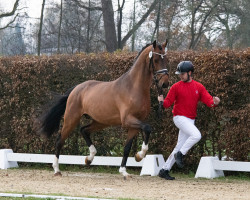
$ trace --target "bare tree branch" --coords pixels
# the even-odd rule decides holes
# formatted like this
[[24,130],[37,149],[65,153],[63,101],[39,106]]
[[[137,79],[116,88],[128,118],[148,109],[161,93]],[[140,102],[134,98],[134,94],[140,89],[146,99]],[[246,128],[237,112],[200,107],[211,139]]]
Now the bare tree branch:
[[133,26],[134,27],[130,30],[128,32],[124,37],[122,40],[122,46],[124,46],[126,42],[130,37],[141,25],[146,19],[153,10],[157,4],[158,4],[160,0],[154,0],[154,1],[151,5],[147,12],[143,15],[139,22]]
[[0,14],[0,18],[7,17],[14,15],[16,10],[17,10],[18,5],[19,1],[20,0],[16,0],[16,1],[11,12],[7,12],[7,13]]
[[77,0],[73,0],[77,5],[78,6],[81,8],[82,8],[86,9],[90,11],[94,11],[97,10],[102,11],[102,7],[89,7],[84,5],[81,1]]
[[0,27],[0,30],[2,30],[8,27],[10,27],[11,24],[14,23],[14,22],[19,14],[19,13],[14,17],[15,18],[8,23],[8,24],[3,27]]

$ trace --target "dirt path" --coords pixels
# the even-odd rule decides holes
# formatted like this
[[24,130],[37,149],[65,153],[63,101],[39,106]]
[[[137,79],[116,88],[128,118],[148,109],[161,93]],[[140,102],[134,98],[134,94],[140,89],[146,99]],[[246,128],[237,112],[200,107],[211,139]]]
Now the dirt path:
[[187,200],[250,200],[250,181],[222,180],[210,180],[190,178],[181,179],[181,178],[174,181],[166,181],[157,177],[133,175],[131,179],[125,180],[118,174],[91,173],[71,172],[63,172],[63,177],[54,177],[52,171],[19,169],[13,169],[9,170],[0,170],[0,192],[26,193],[39,194],[50,194],[87,197],[112,198],[127,198],[143,200],[165,200],[163,199]]

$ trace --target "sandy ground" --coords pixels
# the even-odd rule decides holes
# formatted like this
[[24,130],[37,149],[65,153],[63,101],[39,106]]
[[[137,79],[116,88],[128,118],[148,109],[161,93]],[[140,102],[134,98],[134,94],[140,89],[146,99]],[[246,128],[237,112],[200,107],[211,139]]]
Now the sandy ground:
[[53,194],[60,195],[103,198],[111,198],[115,199],[122,198],[126,198],[144,200],[169,200],[167,199],[183,200],[250,200],[250,181],[231,180],[219,179],[209,180],[205,179],[185,178],[178,178],[173,181],[167,181],[157,177],[133,175],[129,180],[123,180],[122,176],[118,174],[94,173],[88,173],[64,171],[62,177],[53,176],[53,171],[21,169],[12,169],[10,170],[0,170],[0,192],[3,193],[9,192],[14,193],[18,193],[45,194],[49,195]]

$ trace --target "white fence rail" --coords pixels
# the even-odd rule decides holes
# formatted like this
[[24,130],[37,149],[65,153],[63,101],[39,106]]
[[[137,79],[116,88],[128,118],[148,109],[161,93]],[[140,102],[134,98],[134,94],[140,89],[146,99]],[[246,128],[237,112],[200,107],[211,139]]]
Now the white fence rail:
[[[203,178],[214,178],[224,176],[224,171],[237,171],[250,172],[250,162],[228,161],[221,161],[216,157],[202,157],[199,164],[195,177],[196,178],[202,177]],[[46,163],[53,163],[54,159],[54,155],[50,154],[37,154],[19,153],[15,153],[10,149],[2,149],[0,152],[0,169],[6,169],[14,167],[18,167],[18,162]],[[141,174],[139,175],[149,175],[154,176],[158,175],[159,171],[165,162],[162,154],[157,155],[147,155],[142,161],[138,162],[135,161],[134,157],[129,157],[127,161],[127,167],[142,167]],[[112,166],[120,166],[123,157],[113,157],[95,156],[93,161],[91,165]],[[60,155],[59,164],[68,164],[85,165],[85,160],[86,156],[66,155]]]
[[196,172],[195,178],[200,178],[198,177],[205,178],[214,178],[224,176],[224,172],[222,171],[235,171],[250,172],[250,162],[232,161],[221,161],[217,158],[219,157],[202,157],[199,164],[198,168]]
[[[22,162],[43,163],[53,163],[55,155],[49,154],[37,154],[19,153],[15,153],[10,149],[2,149],[0,152],[0,169],[6,169],[14,167],[18,167],[18,162]],[[142,167],[141,175],[149,175],[154,176],[158,175],[159,171],[164,163],[165,162],[163,156],[160,154],[156,155],[147,155],[141,162],[136,162],[134,157],[128,157],[127,163],[127,167]],[[95,156],[93,161],[90,165],[113,166],[120,166],[122,161],[122,157],[113,157]],[[59,164],[68,164],[85,165],[85,160],[86,156],[68,155],[60,155]]]
[[[8,154],[7,155],[7,160],[11,162],[11,161],[16,162],[23,162],[42,163],[53,163],[55,155],[47,154],[36,154],[16,153],[10,153]],[[122,157],[109,157],[95,156],[93,161],[90,165],[116,166],[120,166],[120,165],[122,161]],[[59,164],[68,164],[85,165],[85,160],[86,156],[68,155],[60,155]],[[143,161],[138,162],[137,163],[133,157],[129,157],[127,161],[127,166],[138,167],[142,167],[143,165]]]

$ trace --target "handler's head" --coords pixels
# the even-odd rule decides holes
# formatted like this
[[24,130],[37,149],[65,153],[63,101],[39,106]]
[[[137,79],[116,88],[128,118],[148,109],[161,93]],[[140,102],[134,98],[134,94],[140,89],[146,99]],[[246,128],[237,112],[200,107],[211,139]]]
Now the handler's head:
[[192,80],[193,73],[194,71],[194,67],[191,61],[183,61],[178,64],[177,69],[175,73],[176,75],[177,73],[180,77],[181,81],[187,82],[191,82]]
[[183,61],[181,62],[177,65],[177,69],[175,73],[175,74],[179,74],[191,71],[193,74],[194,70],[194,67],[191,61]]

